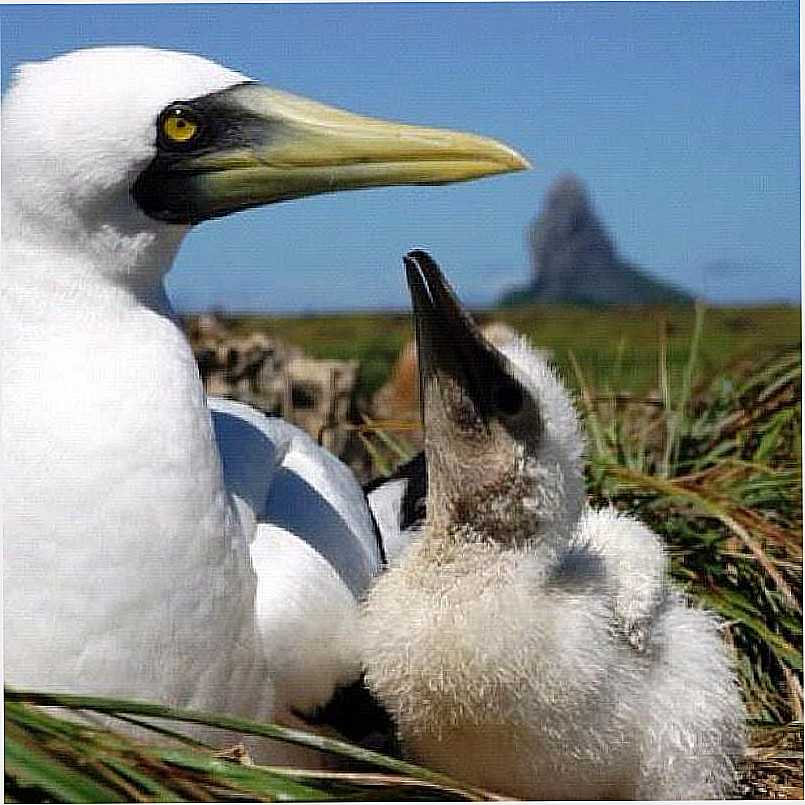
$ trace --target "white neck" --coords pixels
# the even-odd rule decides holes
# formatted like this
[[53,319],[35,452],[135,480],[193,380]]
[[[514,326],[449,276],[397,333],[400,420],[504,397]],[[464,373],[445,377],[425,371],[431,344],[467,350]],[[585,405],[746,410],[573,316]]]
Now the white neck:
[[58,310],[50,307],[46,314],[50,317],[78,309],[84,317],[108,313],[128,299],[170,315],[170,307],[164,294],[162,282],[187,231],[186,227],[160,224],[132,211],[129,197],[121,198],[117,204],[120,208],[117,216],[110,209],[105,222],[96,224],[68,217],[55,217],[44,222],[5,197],[3,205],[3,284],[5,293],[26,295],[29,302],[44,304],[59,299]]
[[[241,533],[225,489],[206,402],[190,348],[174,319],[161,284],[185,230],[158,225],[135,232],[104,225],[93,231],[42,231],[7,206],[3,221],[2,312],[3,438],[6,557],[6,616],[14,638],[5,658],[8,677],[32,685],[73,684],[77,665],[94,659],[106,673],[86,683],[119,693],[139,684],[176,700],[174,682],[186,677],[188,661],[201,667],[214,661],[196,645],[198,636],[214,622],[228,633],[208,636],[217,654],[233,640],[246,641],[251,634],[254,585],[246,556],[248,536]],[[108,631],[111,622],[127,634],[132,657],[106,657],[103,641],[91,642],[99,656],[87,658],[88,634]],[[13,621],[14,613],[59,613],[59,624],[33,619],[23,629]],[[143,666],[142,651],[159,654],[154,668]],[[58,662],[64,665],[64,680],[59,680]],[[219,586],[208,591],[210,578]]]

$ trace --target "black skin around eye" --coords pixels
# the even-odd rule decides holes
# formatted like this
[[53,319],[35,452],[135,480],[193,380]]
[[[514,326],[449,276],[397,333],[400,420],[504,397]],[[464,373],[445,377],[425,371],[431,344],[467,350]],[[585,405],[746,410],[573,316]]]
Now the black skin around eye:
[[519,385],[513,382],[506,382],[498,384],[493,390],[492,395],[493,403],[497,411],[507,416],[513,416],[517,414],[522,410],[524,403],[524,395],[522,390]]

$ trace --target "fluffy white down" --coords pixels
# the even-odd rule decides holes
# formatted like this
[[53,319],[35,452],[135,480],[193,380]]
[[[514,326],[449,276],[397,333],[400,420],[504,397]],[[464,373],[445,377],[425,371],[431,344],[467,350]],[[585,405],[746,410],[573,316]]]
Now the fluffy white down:
[[614,615],[620,629],[635,649],[642,650],[648,644],[654,617],[667,598],[669,590],[667,575],[667,559],[658,536],[641,522],[632,517],[619,513],[613,506],[599,510],[586,508],[574,534],[573,547],[576,551],[588,550],[602,558]]
[[526,456],[526,473],[534,479],[530,489],[530,509],[538,521],[537,532],[529,536],[545,541],[546,547],[562,551],[572,538],[572,532],[584,507],[584,471],[583,458],[585,447],[584,436],[571,398],[558,376],[543,354],[533,349],[525,338],[518,337],[498,348],[511,362],[518,379],[526,390],[537,400],[542,421],[539,452],[535,455]]
[[734,779],[734,759],[742,750],[743,710],[728,655],[713,617],[687,606],[667,585],[664,554],[658,537],[642,524],[611,509],[593,511],[585,508],[581,462],[583,442],[573,403],[551,369],[521,341],[503,348],[540,404],[548,449],[533,459],[542,466],[560,468],[562,482],[554,534],[540,533],[526,546],[491,539],[464,543],[449,551],[431,548],[440,536],[423,530],[372,590],[363,610],[363,654],[368,685],[396,719],[404,748],[416,760],[473,783],[510,796],[529,799],[620,799],[711,798],[729,795]]

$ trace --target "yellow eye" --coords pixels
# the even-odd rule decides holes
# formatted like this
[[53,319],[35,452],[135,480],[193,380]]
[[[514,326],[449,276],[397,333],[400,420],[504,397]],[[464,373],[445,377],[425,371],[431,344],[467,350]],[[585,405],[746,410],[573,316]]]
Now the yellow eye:
[[198,124],[179,109],[168,114],[164,119],[162,125],[163,132],[166,138],[171,141],[177,143],[187,143],[195,136],[198,130]]

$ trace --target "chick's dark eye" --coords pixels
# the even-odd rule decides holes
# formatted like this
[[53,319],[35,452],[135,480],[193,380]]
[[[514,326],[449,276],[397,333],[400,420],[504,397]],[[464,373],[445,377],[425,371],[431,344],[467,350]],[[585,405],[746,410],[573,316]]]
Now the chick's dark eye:
[[506,416],[513,416],[517,414],[522,410],[524,403],[524,395],[522,390],[519,385],[513,382],[503,382],[494,387],[492,393],[492,401],[496,410]]

